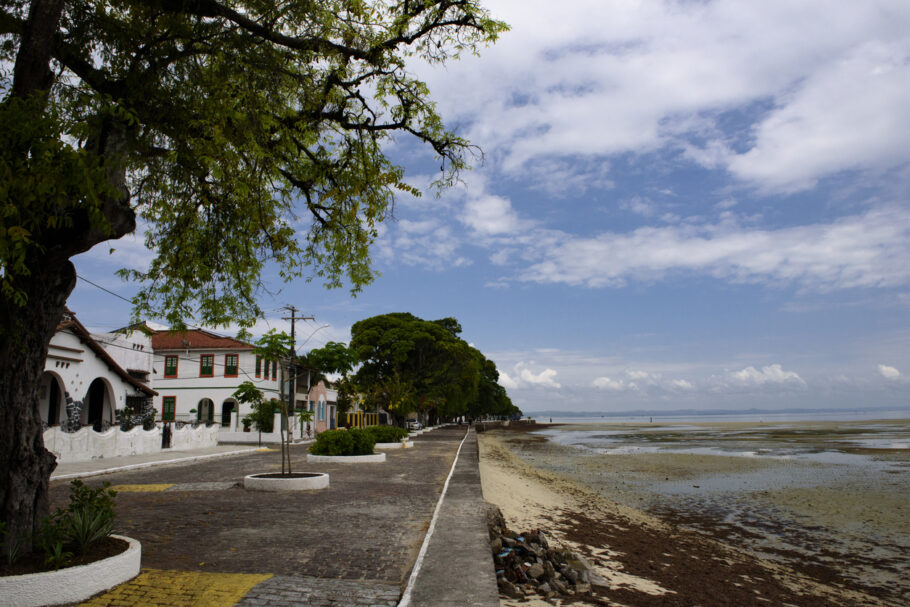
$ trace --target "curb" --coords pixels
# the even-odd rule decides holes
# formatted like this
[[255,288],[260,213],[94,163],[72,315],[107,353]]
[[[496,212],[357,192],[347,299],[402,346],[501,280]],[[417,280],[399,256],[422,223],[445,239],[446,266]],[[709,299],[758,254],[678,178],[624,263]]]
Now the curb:
[[162,460],[132,464],[97,470],[75,473],[59,475],[51,475],[50,481],[65,480],[97,476],[116,472],[127,471],[178,463],[182,463],[201,460],[252,453],[258,451],[258,447],[220,453],[186,457],[167,460]]

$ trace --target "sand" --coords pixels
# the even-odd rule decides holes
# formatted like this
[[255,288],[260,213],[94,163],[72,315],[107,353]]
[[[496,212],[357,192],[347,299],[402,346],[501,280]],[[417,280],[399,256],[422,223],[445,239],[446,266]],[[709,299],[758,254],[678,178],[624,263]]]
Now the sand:
[[[690,528],[692,520],[682,520],[671,513],[655,515],[635,507],[637,490],[622,491],[622,481],[610,478],[616,499],[609,499],[602,486],[599,491],[570,479],[591,477],[591,470],[579,470],[577,461],[560,459],[559,450],[568,448],[553,445],[536,436],[523,433],[496,431],[479,434],[480,466],[485,500],[499,507],[511,528],[520,531],[543,528],[559,543],[583,553],[610,583],[612,589],[571,604],[580,605],[701,605],[705,607],[731,605],[844,605],[904,605],[899,595],[843,577],[836,567],[810,566],[800,567],[776,560],[765,559],[738,544],[734,535],[725,539],[723,532],[711,538]],[[723,474],[740,465],[728,458],[694,455],[687,460],[647,455],[643,457],[631,456],[632,467],[644,467],[649,474],[673,473],[683,479],[695,467]],[[843,522],[853,516],[862,503],[836,499],[838,488],[768,491],[767,500],[798,506],[825,499],[831,516]],[[551,462],[567,462],[576,474],[547,471],[533,466],[516,454],[537,450],[551,458]],[[779,464],[739,458],[741,465],[751,469]],[[532,605],[536,603],[503,599],[502,606]],[[885,495],[879,504],[886,510],[890,505],[893,492]],[[902,526],[902,518],[890,523]]]

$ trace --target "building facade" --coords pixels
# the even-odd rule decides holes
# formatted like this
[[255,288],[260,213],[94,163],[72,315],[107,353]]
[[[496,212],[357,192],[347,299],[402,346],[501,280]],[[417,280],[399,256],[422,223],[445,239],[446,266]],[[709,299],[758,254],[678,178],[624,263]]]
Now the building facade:
[[[66,313],[50,342],[44,370],[39,388],[39,409],[43,422],[49,427],[57,426],[68,432],[74,432],[84,426],[91,426],[97,431],[104,431],[118,424],[121,416],[128,411],[141,412],[152,404],[155,393],[150,386],[125,370],[70,312]],[[133,345],[124,345],[132,350]]]
[[250,406],[239,403],[233,395],[242,382],[249,380],[264,393],[266,400],[280,397],[281,373],[278,362],[265,360],[256,356],[251,345],[241,341],[199,329],[177,332],[163,330],[155,331],[151,337],[153,356],[152,383],[156,390],[155,406],[159,413],[159,420],[167,422],[197,422],[231,426],[231,414],[237,407],[239,420],[252,411]]

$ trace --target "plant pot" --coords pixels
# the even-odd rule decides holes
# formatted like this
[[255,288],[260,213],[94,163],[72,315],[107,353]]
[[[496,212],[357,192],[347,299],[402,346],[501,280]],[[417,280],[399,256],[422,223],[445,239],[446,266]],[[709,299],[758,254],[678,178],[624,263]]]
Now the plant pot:
[[112,537],[126,541],[128,545],[127,549],[119,554],[87,564],[52,571],[21,575],[0,577],[0,596],[4,605],[14,605],[22,607],[33,607],[81,602],[96,594],[106,591],[137,576],[140,572],[141,552],[141,545],[136,539],[114,535]]
[[243,432],[249,432],[252,430],[248,427],[244,427],[243,430]]
[[289,475],[278,473],[264,473],[249,475],[244,478],[243,485],[245,489],[259,491],[302,491],[323,489],[329,487],[329,474],[305,472]]

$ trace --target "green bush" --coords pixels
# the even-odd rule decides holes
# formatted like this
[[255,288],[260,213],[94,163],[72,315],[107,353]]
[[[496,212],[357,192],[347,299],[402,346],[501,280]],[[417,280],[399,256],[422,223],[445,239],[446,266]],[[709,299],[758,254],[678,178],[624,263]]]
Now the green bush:
[[340,429],[324,431],[317,436],[316,441],[309,449],[310,454],[319,455],[346,456],[353,455],[368,455],[373,453],[373,448],[376,442],[368,432],[358,429],[345,430]]
[[394,426],[381,425],[367,427],[363,430],[371,435],[375,443],[392,443],[397,442],[404,438],[408,438],[408,430]]

